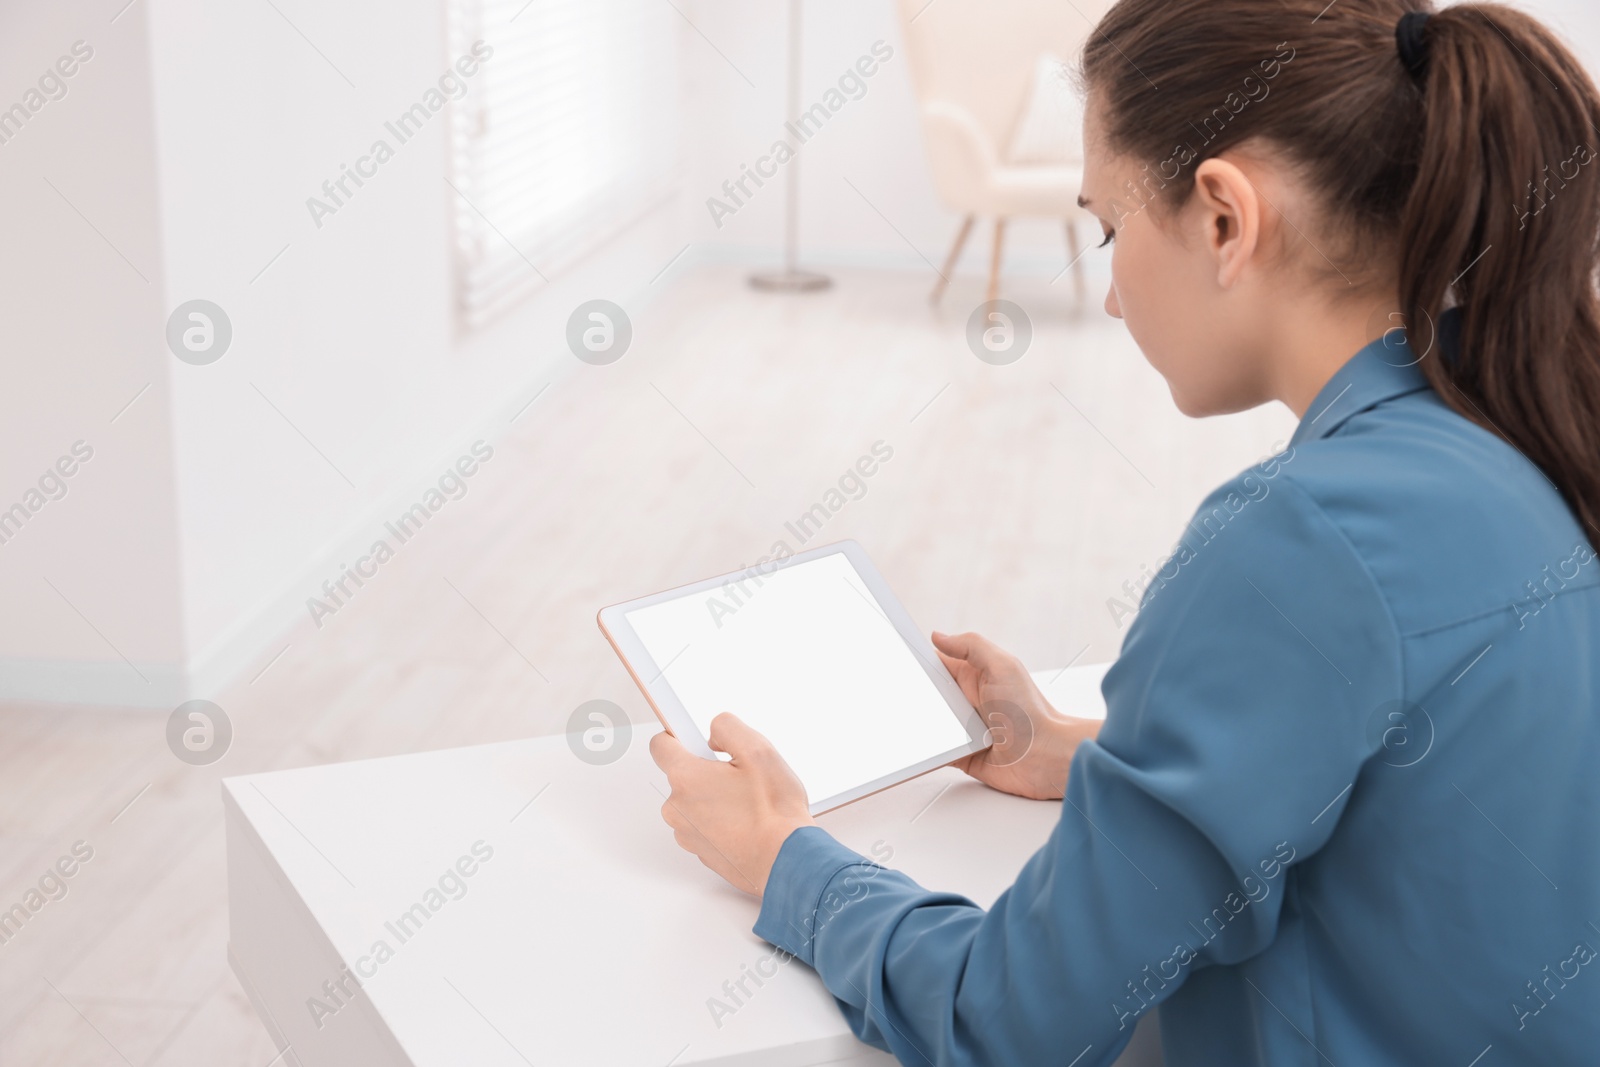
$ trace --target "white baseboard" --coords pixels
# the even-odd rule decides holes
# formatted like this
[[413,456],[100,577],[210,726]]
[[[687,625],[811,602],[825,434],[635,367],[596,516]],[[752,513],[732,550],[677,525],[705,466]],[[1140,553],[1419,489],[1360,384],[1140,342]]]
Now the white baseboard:
[[106,705],[131,708],[171,708],[190,698],[187,671],[182,664],[129,664],[121,660],[103,661],[10,659],[0,659],[0,701],[19,702]]

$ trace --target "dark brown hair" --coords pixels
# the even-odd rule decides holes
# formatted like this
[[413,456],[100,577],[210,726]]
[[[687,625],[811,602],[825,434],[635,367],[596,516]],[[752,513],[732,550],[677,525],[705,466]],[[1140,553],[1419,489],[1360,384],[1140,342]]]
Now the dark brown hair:
[[[1462,415],[1508,440],[1546,474],[1589,530],[1600,533],[1600,303],[1595,289],[1600,227],[1600,98],[1583,67],[1549,30],[1524,13],[1493,3],[1464,3],[1440,9],[1412,0],[1120,0],[1092,33],[1084,51],[1083,76],[1113,151],[1149,163],[1126,195],[1170,208],[1187,200],[1197,164],[1250,140],[1278,151],[1305,177],[1323,206],[1326,239],[1308,236],[1345,281],[1396,280],[1405,323],[1414,351],[1430,351],[1446,308],[1460,307],[1460,336],[1447,355],[1430,353],[1419,364],[1437,393]],[[1407,11],[1433,11],[1420,36],[1422,48],[1409,70],[1396,43],[1396,26]]]

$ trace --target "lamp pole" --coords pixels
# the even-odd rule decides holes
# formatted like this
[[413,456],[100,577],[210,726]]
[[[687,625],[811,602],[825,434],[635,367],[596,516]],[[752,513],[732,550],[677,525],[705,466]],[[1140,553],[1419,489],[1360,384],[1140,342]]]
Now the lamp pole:
[[[785,182],[786,196],[785,211],[784,266],[781,271],[753,273],[748,282],[754,288],[766,291],[801,292],[822,290],[831,286],[832,280],[825,275],[800,269],[797,262],[799,195],[800,146],[796,146],[796,158],[786,167]],[[791,128],[798,128],[800,103],[802,13],[800,0],[789,0],[787,109]]]

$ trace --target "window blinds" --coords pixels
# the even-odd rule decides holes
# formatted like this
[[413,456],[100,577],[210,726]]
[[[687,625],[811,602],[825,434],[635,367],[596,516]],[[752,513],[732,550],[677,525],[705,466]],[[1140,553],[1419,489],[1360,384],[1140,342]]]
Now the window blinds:
[[473,328],[497,316],[635,220],[670,192],[677,169],[677,16],[672,5],[656,0],[447,0],[451,60],[482,40],[495,49],[469,93],[453,106],[450,149],[458,308],[463,324]]

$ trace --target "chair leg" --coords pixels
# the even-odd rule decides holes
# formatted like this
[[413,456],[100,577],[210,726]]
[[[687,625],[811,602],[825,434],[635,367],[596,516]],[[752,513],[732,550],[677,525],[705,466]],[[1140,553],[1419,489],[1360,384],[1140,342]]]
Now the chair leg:
[[1073,272],[1075,293],[1080,305],[1086,300],[1086,285],[1083,271],[1079,240],[1074,220],[1069,219],[1064,222],[1069,252],[1071,256],[1070,266]]
[[931,303],[938,304],[948,284],[949,277],[954,269],[974,224],[974,216],[969,214],[963,221],[945,261],[943,269],[939,274],[929,298]]
[[995,224],[990,274],[987,299],[991,302],[999,298],[999,284],[1003,247],[1003,240],[1006,223],[1005,218],[996,218]]

